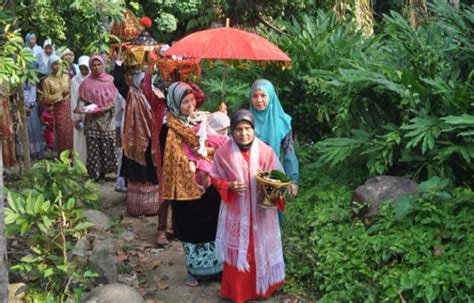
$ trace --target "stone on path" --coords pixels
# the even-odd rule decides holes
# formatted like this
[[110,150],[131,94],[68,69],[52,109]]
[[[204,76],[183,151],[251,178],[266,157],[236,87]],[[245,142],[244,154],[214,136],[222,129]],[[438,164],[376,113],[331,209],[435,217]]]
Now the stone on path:
[[97,288],[92,291],[86,298],[82,300],[82,303],[146,303],[142,297],[137,290],[127,285],[119,283],[114,283]]
[[85,218],[91,222],[94,226],[95,229],[104,231],[110,229],[111,225],[110,221],[107,215],[106,215],[102,212],[97,210],[93,210],[89,209],[90,210],[85,210],[83,214]]
[[27,285],[24,283],[16,283],[12,284],[8,284],[8,302],[13,303],[19,303],[24,301],[23,299],[26,294],[27,289]]
[[113,240],[109,238],[101,240],[100,239],[96,239],[93,244],[93,252],[106,251],[104,252],[111,253],[115,251],[115,245]]
[[72,255],[83,257],[85,257],[90,249],[90,244],[87,238],[80,238],[75,245],[74,249],[73,247]]
[[133,241],[135,237],[135,234],[133,232],[127,230],[123,231],[120,235],[120,238],[128,242]]
[[90,266],[93,271],[99,274],[97,280],[99,283],[106,284],[116,283],[118,278],[117,271],[117,267],[114,259],[108,252],[103,250],[93,252],[89,260]]
[[379,208],[384,201],[391,199],[395,204],[401,196],[405,194],[415,194],[418,184],[410,179],[409,178],[392,176],[377,176],[366,181],[364,185],[357,187],[352,196],[352,201],[365,202],[369,205],[363,208],[359,213],[359,217],[370,217],[377,213]]

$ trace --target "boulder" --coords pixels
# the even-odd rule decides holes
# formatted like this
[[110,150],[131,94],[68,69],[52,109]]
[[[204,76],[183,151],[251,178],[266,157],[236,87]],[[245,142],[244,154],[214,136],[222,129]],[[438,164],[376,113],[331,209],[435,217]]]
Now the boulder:
[[137,290],[127,285],[119,283],[111,284],[99,287],[91,291],[82,301],[82,303],[146,303],[142,297]]
[[106,253],[111,253],[115,251],[115,245],[113,240],[109,238],[103,240],[97,239],[95,240],[93,244],[93,252],[104,251],[108,252]]
[[359,217],[366,218],[370,217],[377,213],[379,208],[385,201],[390,200],[395,204],[402,195],[417,193],[416,192],[418,184],[410,179],[405,177],[387,176],[379,176],[368,179],[363,186],[362,185],[356,188],[352,196],[352,201],[366,202],[368,207],[364,207],[359,213]]
[[116,283],[118,278],[117,271],[117,267],[114,259],[107,251],[103,250],[93,252],[89,259],[90,266],[93,271],[99,274],[99,276],[97,280],[99,283],[106,284]]
[[85,257],[90,249],[90,244],[87,238],[80,238],[82,239],[78,240],[73,249],[72,254],[72,255],[81,257]]
[[111,226],[111,224],[109,218],[102,212],[97,210],[93,210],[89,209],[84,211],[84,217],[93,224],[95,229],[103,231],[108,230]]

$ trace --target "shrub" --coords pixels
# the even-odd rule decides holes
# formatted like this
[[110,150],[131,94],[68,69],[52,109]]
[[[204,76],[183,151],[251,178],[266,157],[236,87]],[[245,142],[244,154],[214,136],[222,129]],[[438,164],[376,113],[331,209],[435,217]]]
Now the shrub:
[[88,270],[81,260],[72,257],[71,253],[77,240],[85,235],[92,224],[83,220],[81,204],[93,205],[97,200],[97,194],[94,190],[90,181],[85,181],[87,175],[84,165],[80,162],[78,155],[65,151],[60,156],[60,160],[48,161],[44,160],[37,163],[32,167],[31,174],[15,185],[17,191],[8,191],[7,196],[8,205],[5,210],[6,231],[8,235],[17,235],[24,240],[28,239],[29,250],[25,252],[18,263],[12,266],[11,270],[23,272],[30,281],[29,297],[40,301],[55,298],[61,302],[68,298],[80,296],[82,289],[90,286],[96,274]]
[[449,181],[435,177],[419,185],[417,194],[403,197],[395,206],[389,203],[384,204],[369,225],[354,216],[364,205],[350,203],[351,191],[347,186],[335,181],[326,172],[303,164],[300,196],[288,202],[283,231],[288,281],[286,290],[322,302],[391,302],[395,301],[420,302],[468,302],[474,292],[474,238],[473,234],[474,194],[470,188],[448,188]]

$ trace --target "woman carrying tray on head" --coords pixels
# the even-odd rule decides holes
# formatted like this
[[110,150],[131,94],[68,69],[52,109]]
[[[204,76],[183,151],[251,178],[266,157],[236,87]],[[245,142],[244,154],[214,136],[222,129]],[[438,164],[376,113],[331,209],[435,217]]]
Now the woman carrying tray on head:
[[221,296],[239,302],[270,297],[274,291],[284,283],[285,270],[278,216],[276,208],[265,209],[257,206],[257,185],[256,178],[257,172],[275,169],[282,170],[282,166],[272,149],[255,136],[253,115],[247,110],[239,110],[232,115],[231,122],[231,130],[232,138],[218,150],[214,158],[214,163],[211,175],[213,185],[218,189],[223,201],[221,205],[216,241],[216,252],[225,261],[221,289]]

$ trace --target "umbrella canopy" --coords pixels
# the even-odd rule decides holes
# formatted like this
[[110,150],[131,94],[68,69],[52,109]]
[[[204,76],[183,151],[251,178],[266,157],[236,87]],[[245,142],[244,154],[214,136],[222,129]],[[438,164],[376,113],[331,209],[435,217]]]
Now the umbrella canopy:
[[228,27],[200,31],[189,35],[176,42],[171,48],[166,51],[165,56],[177,55],[186,56],[201,59],[230,59],[245,60],[268,61],[292,61],[289,57],[273,43],[258,35],[244,31]]

